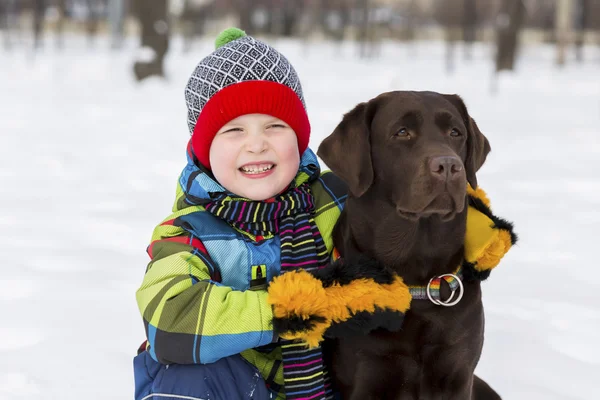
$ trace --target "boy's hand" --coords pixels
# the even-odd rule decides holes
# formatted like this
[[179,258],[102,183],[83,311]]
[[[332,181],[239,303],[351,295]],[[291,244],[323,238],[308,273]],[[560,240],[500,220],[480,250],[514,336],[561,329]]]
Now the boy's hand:
[[320,280],[303,270],[289,272],[274,278],[268,289],[268,302],[273,306],[273,326],[276,333],[282,338],[291,340],[300,339],[306,342],[312,347],[316,347],[321,340],[326,329],[330,326],[331,322],[327,316],[329,303],[325,289]]

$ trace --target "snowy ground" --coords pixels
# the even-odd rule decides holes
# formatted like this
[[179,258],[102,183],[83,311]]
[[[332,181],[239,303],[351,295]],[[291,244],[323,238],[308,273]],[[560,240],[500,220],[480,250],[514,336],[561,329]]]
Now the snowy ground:
[[[197,44],[192,53],[183,56],[176,42],[168,59],[169,80],[134,83],[130,70],[135,42],[128,43],[128,51],[110,52],[106,41],[100,41],[93,52],[86,48],[84,39],[70,38],[62,55],[50,48],[33,57],[23,49],[0,53],[0,386],[0,399],[132,399],[133,385],[131,360],[144,335],[134,296],[148,262],[145,249],[154,225],[169,213],[178,175],[185,162],[185,145],[188,138],[183,87],[196,62],[212,48],[208,41]],[[444,73],[442,44],[385,45],[381,59],[356,61],[353,47],[339,48],[332,44],[312,44],[308,53],[301,43],[280,41],[274,43],[295,64],[303,82],[313,128],[313,149],[335,127],[344,112],[379,93],[397,89],[431,90],[461,94],[494,148],[480,174],[479,183],[489,193],[497,213],[515,222],[521,241],[483,287],[487,318],[486,341],[478,372],[507,399],[586,400],[600,391],[600,346],[597,341],[600,324],[598,261],[593,255],[598,247],[595,228],[600,222],[600,180],[597,168],[600,157],[600,55],[597,49],[588,49],[589,63],[558,70],[552,65],[553,51],[545,47],[526,47],[517,72],[501,76],[499,95],[489,96],[491,66],[487,47],[478,47],[472,62],[459,61],[454,75]]]

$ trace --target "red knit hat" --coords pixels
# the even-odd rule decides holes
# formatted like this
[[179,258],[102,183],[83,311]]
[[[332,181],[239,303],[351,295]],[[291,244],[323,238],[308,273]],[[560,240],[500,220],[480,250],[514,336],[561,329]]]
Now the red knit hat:
[[300,156],[307,149],[310,136],[310,125],[306,111],[300,82],[294,69],[284,56],[268,45],[249,36],[239,29],[231,28],[222,32],[216,40],[217,50],[202,60],[196,68],[186,87],[186,101],[188,108],[188,123],[192,136],[192,146],[194,153],[202,165],[210,169],[209,153],[211,144],[217,132],[228,122],[242,115],[257,113],[271,115],[287,123],[296,132]]

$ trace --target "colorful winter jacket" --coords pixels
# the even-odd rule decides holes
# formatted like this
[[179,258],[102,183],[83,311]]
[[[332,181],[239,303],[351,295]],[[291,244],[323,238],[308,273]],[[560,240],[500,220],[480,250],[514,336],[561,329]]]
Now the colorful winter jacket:
[[[273,331],[271,306],[267,302],[266,284],[280,273],[280,244],[278,236],[256,237],[235,228],[204,210],[203,205],[213,192],[227,191],[194,163],[194,156],[188,147],[188,163],[179,177],[173,213],[155,228],[148,250],[151,260],[136,296],[147,334],[147,350],[155,360],[165,364],[206,364],[239,353],[260,371],[269,388],[284,398],[282,393],[283,379],[281,349],[277,344],[277,338]],[[295,181],[296,185],[309,181],[315,201],[315,221],[329,252],[333,250],[332,231],[346,200],[346,186],[330,172],[321,173],[315,154],[309,149],[304,153]]]

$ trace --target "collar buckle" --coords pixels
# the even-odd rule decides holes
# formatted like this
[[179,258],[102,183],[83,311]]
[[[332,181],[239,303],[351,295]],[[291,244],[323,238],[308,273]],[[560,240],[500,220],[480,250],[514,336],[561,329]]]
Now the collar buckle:
[[[437,277],[432,277],[429,282],[426,288],[426,294],[429,299],[433,304],[446,307],[450,307],[455,305],[459,303],[462,298],[464,294],[464,288],[463,284],[461,280],[458,275],[452,274],[444,274]],[[432,295],[431,290],[431,286],[434,281],[438,279],[438,286],[442,278],[449,284],[454,280],[458,283],[458,287],[453,289],[451,294],[449,298],[445,300],[437,299]],[[458,295],[456,299],[453,298],[458,290]]]

